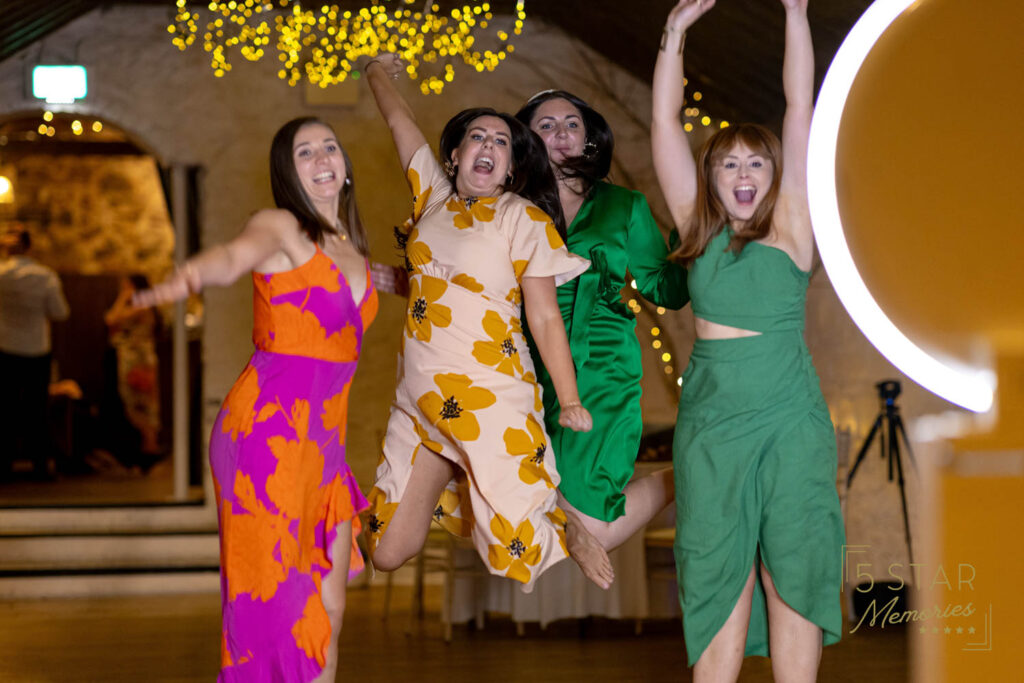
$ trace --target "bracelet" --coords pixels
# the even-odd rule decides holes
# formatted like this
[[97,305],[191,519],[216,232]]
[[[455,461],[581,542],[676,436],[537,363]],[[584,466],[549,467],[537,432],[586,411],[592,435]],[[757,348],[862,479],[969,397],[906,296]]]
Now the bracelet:
[[[369,75],[368,72],[369,66],[375,62],[383,68],[385,68],[383,64],[379,59],[374,58],[369,60],[363,68],[363,72]],[[393,80],[397,80],[400,74],[396,73],[389,77]]]
[[[190,294],[198,294],[202,287],[201,277],[199,275],[198,271],[190,261],[185,261],[180,269],[186,282],[187,287]],[[195,278],[198,282],[198,286],[194,288],[192,282],[193,278],[193,274],[195,274]]]
[[578,407],[582,407],[582,403],[579,401],[573,401],[565,404],[560,405],[560,410],[565,410],[569,408]]
[[[669,33],[675,33],[677,29],[666,25],[663,30],[661,41],[659,47],[659,51],[665,51],[668,40]],[[683,47],[685,43],[686,36],[686,32],[685,30],[681,32],[679,44],[677,50],[677,54],[681,55],[683,51]]]

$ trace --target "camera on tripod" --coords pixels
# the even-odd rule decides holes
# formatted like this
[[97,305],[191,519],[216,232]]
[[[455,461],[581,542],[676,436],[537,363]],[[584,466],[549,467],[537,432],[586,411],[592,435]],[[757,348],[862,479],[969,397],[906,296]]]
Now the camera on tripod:
[[882,459],[887,459],[888,479],[891,483],[896,476],[902,507],[905,535],[910,561],[913,562],[912,542],[907,508],[903,465],[901,456],[900,443],[904,445],[911,465],[916,467],[911,448],[896,400],[901,392],[901,383],[896,380],[882,380],[875,385],[883,405],[855,459],[854,463],[847,476],[847,489],[851,486],[855,475],[872,443],[877,436]]
[[899,381],[895,380],[886,380],[877,383],[876,386],[880,397],[887,405],[892,404],[901,392],[901,385]]

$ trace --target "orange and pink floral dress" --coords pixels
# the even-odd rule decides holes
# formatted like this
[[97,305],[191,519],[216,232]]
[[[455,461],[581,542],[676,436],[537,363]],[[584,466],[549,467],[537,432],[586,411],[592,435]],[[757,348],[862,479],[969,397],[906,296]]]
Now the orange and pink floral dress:
[[376,314],[379,300],[367,274],[367,292],[357,302],[339,267],[318,247],[312,259],[293,270],[270,274],[254,273],[254,336],[255,352],[224,402],[212,432],[210,458],[219,512],[223,625],[221,682],[269,683],[279,681],[311,681],[323,671],[331,625],[321,597],[322,580],[333,567],[332,547],[340,523],[352,519],[349,571],[351,577],[364,567],[355,539],[360,527],[357,513],[368,506],[347,463],[345,441],[348,396],[365,331]]
[[587,269],[589,261],[568,252],[549,217],[530,202],[510,192],[493,198],[459,198],[426,144],[415,153],[407,173],[414,196],[414,212],[403,236],[410,287],[398,382],[374,489],[370,492],[371,515],[368,523],[372,548],[376,547],[403,495],[417,455],[427,448],[457,464],[457,476],[449,482],[437,503],[433,518],[451,533],[471,538],[490,572],[522,582],[527,590],[547,567],[567,557],[564,534],[565,514],[557,507],[556,490],[559,478],[544,426],[540,389],[522,329],[521,278],[552,276],[559,285]]

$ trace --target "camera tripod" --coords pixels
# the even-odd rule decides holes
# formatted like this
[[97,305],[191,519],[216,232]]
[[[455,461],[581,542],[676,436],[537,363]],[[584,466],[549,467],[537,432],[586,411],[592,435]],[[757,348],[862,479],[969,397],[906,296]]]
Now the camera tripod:
[[885,436],[879,436],[879,443],[882,459],[888,459],[888,480],[892,482],[895,468],[902,507],[905,534],[910,562],[913,563],[912,541],[909,523],[904,480],[904,475],[899,442],[901,438],[911,463],[916,469],[910,444],[895,400],[901,391],[900,382],[893,380],[887,380],[875,384],[883,406],[858,453],[846,481],[848,489],[873,440],[885,423]]

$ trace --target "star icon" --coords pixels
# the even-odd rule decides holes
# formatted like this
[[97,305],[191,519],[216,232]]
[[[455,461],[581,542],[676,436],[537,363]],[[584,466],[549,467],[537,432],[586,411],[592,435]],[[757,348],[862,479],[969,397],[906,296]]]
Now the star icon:
[[944,628],[944,633],[946,634],[950,634],[952,631],[952,629],[948,626]]
[[973,635],[975,633],[975,629],[973,626],[968,628],[968,633]]
[[920,628],[920,633],[922,633],[922,634],[927,632],[927,627],[923,626],[921,627]]
[[956,629],[956,633],[958,634],[962,634],[964,630],[962,626],[958,626]]
[[933,629],[932,630],[934,634],[937,634],[939,631],[938,627],[933,627]]

